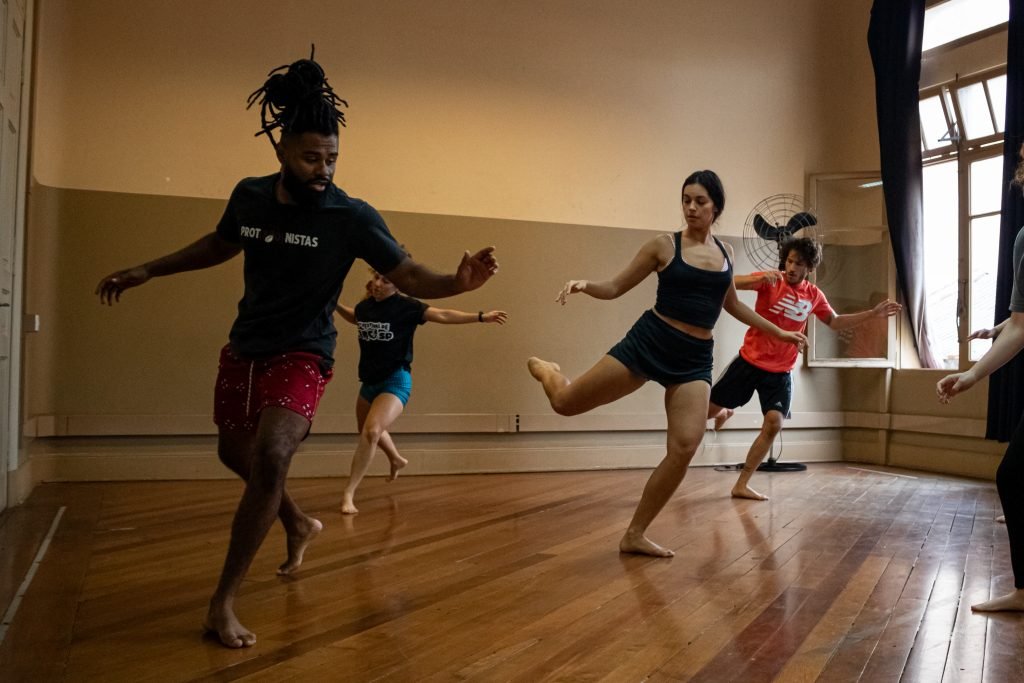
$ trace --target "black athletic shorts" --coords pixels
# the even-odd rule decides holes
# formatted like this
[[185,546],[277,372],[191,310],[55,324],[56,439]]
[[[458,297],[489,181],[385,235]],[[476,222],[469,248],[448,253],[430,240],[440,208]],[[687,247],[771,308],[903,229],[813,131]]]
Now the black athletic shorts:
[[792,381],[790,372],[770,372],[759,368],[749,363],[738,355],[713,385],[710,396],[710,402],[719,406],[732,409],[747,404],[756,389],[763,415],[772,410],[781,412],[785,417],[789,418],[792,395]]
[[674,328],[656,315],[653,311],[647,310],[637,321],[624,338],[607,353],[621,362],[633,372],[647,379],[655,381],[666,387],[698,380],[711,384],[713,357],[713,339],[699,339]]

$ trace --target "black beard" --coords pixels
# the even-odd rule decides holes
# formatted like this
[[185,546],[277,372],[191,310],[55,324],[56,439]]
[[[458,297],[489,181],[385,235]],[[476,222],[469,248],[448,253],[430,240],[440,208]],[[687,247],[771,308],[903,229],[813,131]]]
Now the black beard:
[[282,168],[281,177],[281,183],[293,201],[299,205],[313,207],[320,207],[324,202],[327,190],[319,191],[313,189],[286,170]]

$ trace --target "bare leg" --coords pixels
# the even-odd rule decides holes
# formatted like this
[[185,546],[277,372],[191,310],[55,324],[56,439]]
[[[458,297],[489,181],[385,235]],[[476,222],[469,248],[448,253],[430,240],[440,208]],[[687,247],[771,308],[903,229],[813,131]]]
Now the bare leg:
[[717,432],[724,424],[728,420],[734,415],[735,410],[731,408],[726,408],[713,403],[709,403],[707,419],[714,419],[714,428]]
[[390,472],[385,481],[391,482],[397,479],[399,471],[405,467],[408,463],[407,459],[400,455],[391,437],[389,432],[385,431],[381,435],[378,446],[384,453],[389,460],[390,464]]
[[[388,458],[390,463],[390,473],[386,480],[389,482],[397,480],[398,472],[408,464],[408,460],[399,453],[391,437],[389,432],[385,431],[381,435],[378,446]],[[370,409],[370,403],[360,395],[357,397],[356,410],[357,422],[359,431],[362,432],[363,426]]]
[[233,521],[227,556],[216,590],[211,599],[205,625],[208,630],[216,632],[222,644],[230,648],[249,647],[255,644],[257,636],[241,625],[234,613],[233,602],[241,583],[268,531],[280,511],[288,468],[292,457],[309,428],[309,420],[285,408],[269,407],[262,411],[256,436],[256,444],[245,489]]
[[1017,589],[1008,594],[982,603],[976,604],[971,607],[972,611],[977,612],[1024,611],[1024,589]]
[[648,527],[667,502],[683,480],[688,466],[704,434],[710,388],[707,383],[699,380],[669,387],[666,393],[665,401],[668,420],[668,439],[666,456],[653,472],[647,483],[629,526],[620,543],[620,552],[644,554],[659,557],[670,557],[674,555],[672,551],[649,540],[645,534]]
[[752,476],[769,451],[776,435],[781,431],[783,420],[782,412],[773,410],[765,414],[761,431],[755,439],[748,452],[744,466],[731,492],[733,497],[767,501],[769,497],[762,494],[749,487],[749,482]]
[[354,504],[354,494],[366,473],[378,446],[381,436],[402,412],[404,407],[400,400],[392,394],[384,393],[376,397],[372,403],[360,429],[360,438],[352,460],[350,476],[343,493],[342,510],[343,514],[356,514],[358,510]]
[[[280,575],[289,575],[301,565],[305,549],[323,528],[320,521],[304,514],[285,489],[283,493],[278,515],[286,532],[287,556],[285,562],[281,564],[277,572]],[[217,452],[222,462],[242,479],[248,482],[253,454],[257,443],[256,435],[245,432],[220,432]]]
[[607,404],[633,392],[647,381],[634,373],[617,360],[607,355],[575,381],[571,381],[562,374],[558,365],[535,357],[528,359],[528,368],[532,376],[541,383],[555,413],[568,416],[581,414],[601,405]]

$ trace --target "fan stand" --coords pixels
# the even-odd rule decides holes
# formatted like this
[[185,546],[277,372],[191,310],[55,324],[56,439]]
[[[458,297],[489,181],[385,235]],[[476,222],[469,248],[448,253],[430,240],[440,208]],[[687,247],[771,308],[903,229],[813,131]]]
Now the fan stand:
[[[768,458],[758,466],[757,471],[764,472],[799,472],[806,471],[807,467],[804,463],[790,462],[780,463],[775,453],[775,444],[773,443],[769,452]],[[737,468],[742,469],[742,463]],[[779,436],[781,442],[781,433]],[[780,445],[780,454],[781,452],[781,443]]]
[[799,463],[780,463],[774,459],[770,458],[758,466],[757,470],[763,472],[792,472],[805,471],[807,468],[805,464]]

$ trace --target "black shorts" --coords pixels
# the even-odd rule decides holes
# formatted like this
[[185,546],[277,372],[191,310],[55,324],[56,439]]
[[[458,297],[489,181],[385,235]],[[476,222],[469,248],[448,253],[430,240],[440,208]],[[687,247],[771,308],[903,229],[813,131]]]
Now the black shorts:
[[647,310],[637,321],[624,338],[607,353],[621,362],[634,373],[666,387],[698,380],[711,384],[713,357],[713,340],[699,339],[674,328],[656,315],[653,311]]
[[719,406],[731,409],[744,405],[749,401],[756,389],[763,414],[773,410],[783,413],[784,417],[789,417],[792,397],[792,381],[790,372],[770,372],[759,368],[745,361],[741,356],[737,356],[713,386],[710,395],[710,402]]

